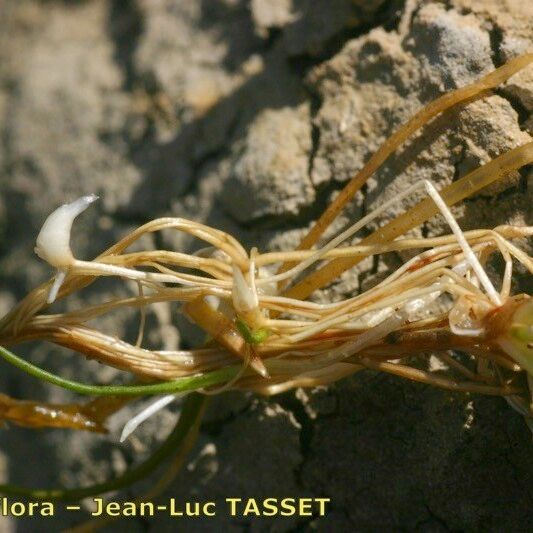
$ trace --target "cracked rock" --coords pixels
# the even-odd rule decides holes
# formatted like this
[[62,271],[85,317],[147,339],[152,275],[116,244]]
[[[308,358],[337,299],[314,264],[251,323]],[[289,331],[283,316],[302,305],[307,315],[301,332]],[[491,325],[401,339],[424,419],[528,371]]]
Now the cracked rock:
[[270,29],[279,29],[285,26],[293,20],[296,16],[292,11],[292,0],[251,0],[251,6],[252,16],[257,33],[263,37],[267,37]]
[[251,7],[255,24],[259,35],[268,36],[268,30],[277,29],[281,31],[285,49],[290,56],[300,56],[306,54],[317,56],[323,53],[331,43],[341,36],[343,32],[352,31],[369,22],[385,3],[385,0],[378,0],[370,2],[363,0],[274,0],[253,0]]
[[[348,43],[343,50],[329,61],[314,69],[307,80],[319,95],[322,102],[314,121],[320,132],[319,144],[311,173],[315,186],[334,181],[346,181],[356,173],[385,139],[427,102],[449,89],[466,84],[493,69],[489,36],[475,16],[445,10],[440,4],[426,4],[419,10],[407,35],[402,40],[398,35],[378,29]],[[491,96],[449,112],[423,128],[418,138],[408,141],[367,183],[366,207],[368,211],[395,196],[409,185],[427,178],[441,187],[506,151],[530,141],[531,136],[520,128],[518,115],[509,102],[499,96]],[[420,199],[420,194],[401,205],[393,207],[374,224],[373,228],[389,220]],[[518,172],[483,191],[489,196],[517,184]],[[480,221],[478,214],[462,211],[465,229],[493,223],[489,220]],[[444,223],[432,221],[430,235],[448,231]],[[506,199],[517,209],[519,195]],[[356,201],[362,203],[360,194]]]
[[236,219],[241,222],[250,222],[256,219],[284,215],[296,215],[304,208],[310,205],[314,199],[314,191],[308,179],[308,161],[311,148],[311,132],[308,105],[302,105],[294,109],[266,110],[257,117],[241,147],[237,150],[230,178],[226,181],[222,196],[224,208]]
[[69,12],[53,5],[43,22],[43,30],[35,33],[34,41],[20,54],[20,73],[17,79],[17,92],[11,93],[3,127],[9,132],[5,157],[9,161],[12,178],[9,184],[9,192],[34,200],[26,203],[30,215],[37,223],[47,214],[48,206],[61,203],[61,199],[74,197],[92,192],[101,193],[106,210],[113,211],[129,202],[133,190],[140,180],[140,172],[127,161],[126,147],[118,141],[113,148],[104,140],[117,134],[114,113],[123,113],[126,102],[120,91],[122,76],[113,59],[113,44],[103,30],[106,14],[102,4],[90,3]]
[[419,59],[422,69],[426,72],[427,82],[433,83],[441,90],[449,90],[470,83],[485,73],[493,69],[491,58],[491,49],[489,33],[483,28],[483,24],[473,15],[462,15],[453,10],[447,11],[440,4],[430,3],[421,8],[415,17],[409,34],[405,40],[405,47],[415,56]]

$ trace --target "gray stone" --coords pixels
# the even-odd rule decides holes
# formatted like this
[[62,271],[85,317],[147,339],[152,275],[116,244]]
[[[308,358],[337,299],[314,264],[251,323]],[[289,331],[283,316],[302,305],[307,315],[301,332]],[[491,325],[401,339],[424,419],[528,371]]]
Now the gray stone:
[[308,155],[311,148],[311,133],[308,105],[303,105],[294,109],[269,110],[259,115],[255,121],[241,147],[237,148],[232,174],[225,184],[222,196],[222,201],[225,209],[240,222],[247,222],[264,217],[286,215],[296,215],[305,207],[309,206],[314,200],[314,191],[308,179]]

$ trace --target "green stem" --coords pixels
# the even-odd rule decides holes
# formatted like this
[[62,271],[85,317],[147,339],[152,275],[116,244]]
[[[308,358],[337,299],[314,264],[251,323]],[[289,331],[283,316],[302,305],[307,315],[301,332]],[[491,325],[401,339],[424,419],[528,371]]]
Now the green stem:
[[0,485],[0,493],[11,496],[23,496],[33,500],[58,501],[73,501],[123,488],[132,484],[144,478],[157,468],[163,461],[176,452],[185,442],[191,431],[195,431],[200,422],[208,399],[201,394],[193,393],[186,397],[182,408],[180,417],[174,429],[156,452],[144,462],[137,466],[132,468],[117,478],[101,483],[77,489],[37,489],[8,485]]
[[108,395],[127,396],[136,396],[187,392],[229,381],[239,372],[239,367],[226,367],[206,374],[183,378],[171,381],[142,385],[89,385],[79,382],[66,379],[38,367],[0,346],[0,356],[8,362],[34,377],[71,391],[86,395],[95,395],[104,396]]

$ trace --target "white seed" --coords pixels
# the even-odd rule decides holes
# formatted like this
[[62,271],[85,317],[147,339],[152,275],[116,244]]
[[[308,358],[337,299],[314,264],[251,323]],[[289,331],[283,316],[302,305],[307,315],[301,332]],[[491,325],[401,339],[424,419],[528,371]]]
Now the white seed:
[[45,221],[40,231],[36,241],[35,252],[39,257],[55,267],[61,269],[69,266],[74,259],[70,247],[70,236],[73,220],[92,203],[98,199],[98,196],[91,194],[80,198],[70,203],[62,205],[50,214]]
[[257,296],[248,285],[241,271],[237,266],[233,265],[233,283],[232,294],[233,304],[236,311],[242,313],[250,312],[258,306],[258,300]]

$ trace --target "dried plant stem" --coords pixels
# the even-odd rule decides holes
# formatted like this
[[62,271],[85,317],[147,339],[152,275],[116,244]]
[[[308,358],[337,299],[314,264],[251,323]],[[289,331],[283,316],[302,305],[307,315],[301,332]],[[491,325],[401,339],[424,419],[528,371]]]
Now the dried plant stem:
[[[533,141],[503,154],[441,190],[440,192],[447,205],[451,206],[475,193],[499,179],[506,174],[527,164],[533,162]],[[392,241],[410,229],[419,225],[438,213],[438,209],[429,197],[360,241],[360,246],[380,244]],[[311,274],[284,292],[285,297],[299,299],[305,299],[316,290],[325,286],[338,277],[345,271],[358,264],[365,257],[361,255],[357,257],[335,259]]]
[[[424,108],[388,140],[322,216],[298,250],[261,254],[254,247],[249,254],[232,235],[190,220],[166,217],[147,223],[120,240],[93,261],[76,260],[70,249],[70,227],[77,212],[96,199],[91,195],[60,207],[49,216],[38,237],[38,253],[56,269],[56,277],[33,291],[0,322],[0,344],[10,345],[31,340],[47,340],[131,373],[149,384],[93,386],[71,381],[43,370],[1,347],[0,357],[35,377],[82,394],[122,397],[198,390],[210,395],[232,387],[272,394],[298,386],[312,386],[331,382],[368,366],[443,388],[491,394],[517,394],[503,376],[522,367],[530,368],[527,350],[528,299],[510,295],[514,259],[533,272],[533,260],[509,240],[533,234],[533,228],[501,227],[494,230],[476,230],[463,233],[448,207],[471,195],[533,160],[533,142],[509,151],[438,192],[430,182],[420,181],[392,200],[386,202],[322,246],[307,251],[370,174],[415,130],[448,107],[476,96],[499,83],[533,60],[533,53],[513,61],[474,84],[444,96]],[[176,351],[150,350],[141,346],[147,306],[159,302],[181,303],[181,311],[213,338],[208,348]],[[381,253],[424,249],[371,289],[341,301],[309,302],[307,298],[363,259]],[[108,301],[63,313],[45,314],[49,303],[78,291],[104,275],[135,283],[136,295],[126,298],[109,297]],[[195,255],[162,250],[127,252],[127,248],[147,233],[170,230],[182,232],[208,243],[211,257],[204,257],[205,249]],[[140,309],[141,323],[135,345],[95,329],[87,322],[105,314],[127,308]],[[476,372],[450,359],[451,376],[420,370],[410,365],[410,354],[421,358],[427,350],[436,354],[459,348],[480,361]],[[353,246],[341,247],[346,241],[397,202],[423,186],[430,196]],[[444,216],[455,235],[428,239],[400,239],[403,234],[440,212]],[[498,251],[505,265],[502,279],[497,289],[483,268],[490,256]],[[525,319],[514,324],[513,314],[519,307]],[[296,283],[280,294],[280,284]],[[506,314],[507,321],[491,319]],[[279,262],[283,268],[274,273]]]
[[360,358],[356,361],[368,368],[392,374],[447,390],[478,393],[480,394],[508,396],[522,391],[512,387],[501,387],[486,385],[474,382],[463,382],[461,383],[441,377],[429,372],[399,364],[386,362],[379,362],[364,358]]
[[[364,184],[373,173],[385,162],[387,158],[415,132],[435,117],[450,108],[460,103],[477,96],[501,84],[533,61],[533,53],[520,56],[514,59],[470,85],[445,94],[428,104],[411,118],[408,122],[386,140],[365,165],[351,180],[322,214],[309,232],[302,240],[297,249],[310,249]],[[282,271],[286,269],[290,265],[284,265]]]

